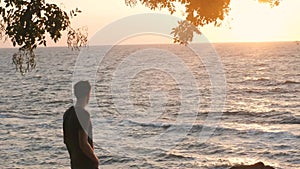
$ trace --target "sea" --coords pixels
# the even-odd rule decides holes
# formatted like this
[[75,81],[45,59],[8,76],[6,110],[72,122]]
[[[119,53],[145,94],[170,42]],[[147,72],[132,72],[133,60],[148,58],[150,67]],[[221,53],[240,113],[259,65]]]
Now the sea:
[[[207,47],[200,44],[185,46],[170,44],[99,46],[91,46],[80,51],[72,50],[66,47],[37,48],[36,53],[36,68],[22,76],[12,63],[12,56],[18,49],[0,48],[0,57],[0,169],[31,169],[70,168],[69,155],[63,141],[62,123],[65,110],[72,106],[74,101],[72,86],[77,80],[89,79],[93,87],[90,103],[86,109],[90,112],[93,129],[93,138],[95,145],[95,151],[100,161],[99,168],[108,169],[144,168],[149,169],[227,169],[236,164],[252,164],[260,161],[277,169],[300,169],[300,46],[295,42],[262,42],[258,43],[215,43],[209,46],[215,50],[204,51]],[[81,76],[75,73],[86,67],[78,58],[84,58],[86,51],[97,60],[87,60],[96,66],[95,71]],[[207,63],[206,58],[213,58]],[[197,53],[194,49],[204,52]]]

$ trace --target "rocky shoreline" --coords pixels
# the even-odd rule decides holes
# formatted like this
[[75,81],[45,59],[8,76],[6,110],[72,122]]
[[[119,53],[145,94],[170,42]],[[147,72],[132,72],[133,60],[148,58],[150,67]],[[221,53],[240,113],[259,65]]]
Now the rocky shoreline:
[[267,165],[267,167],[263,162],[260,162],[256,163],[252,165],[239,165],[231,167],[230,169],[275,169],[274,167],[270,166]]

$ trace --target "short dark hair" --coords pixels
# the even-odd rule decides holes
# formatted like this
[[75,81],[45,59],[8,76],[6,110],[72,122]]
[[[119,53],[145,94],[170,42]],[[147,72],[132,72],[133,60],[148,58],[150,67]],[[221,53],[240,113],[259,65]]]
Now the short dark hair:
[[91,88],[91,86],[89,82],[87,81],[81,81],[77,82],[74,86],[74,93],[77,99],[83,98],[89,95]]

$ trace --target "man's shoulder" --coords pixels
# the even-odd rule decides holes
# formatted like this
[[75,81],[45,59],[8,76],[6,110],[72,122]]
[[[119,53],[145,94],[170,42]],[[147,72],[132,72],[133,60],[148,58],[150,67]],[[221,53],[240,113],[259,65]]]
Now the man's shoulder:
[[63,119],[64,122],[71,121],[80,121],[85,122],[90,120],[90,115],[88,111],[81,107],[73,106],[72,105],[69,109],[68,108],[64,114]]
[[72,106],[68,108],[65,112],[63,116],[64,119],[68,117],[68,115],[69,117],[71,113],[74,112],[74,106]]

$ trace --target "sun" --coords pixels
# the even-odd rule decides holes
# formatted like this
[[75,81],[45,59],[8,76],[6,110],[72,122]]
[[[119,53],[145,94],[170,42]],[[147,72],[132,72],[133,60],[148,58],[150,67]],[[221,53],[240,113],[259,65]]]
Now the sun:
[[208,36],[211,41],[224,42],[250,42],[273,41],[295,41],[300,39],[300,23],[297,19],[297,16],[300,16],[300,10],[297,9],[297,6],[300,6],[300,0],[283,0],[280,5],[272,8],[269,5],[260,3],[254,0],[233,0],[231,3],[231,10],[228,17],[224,22],[226,26],[222,25],[219,29],[212,26],[207,26],[203,32]]

